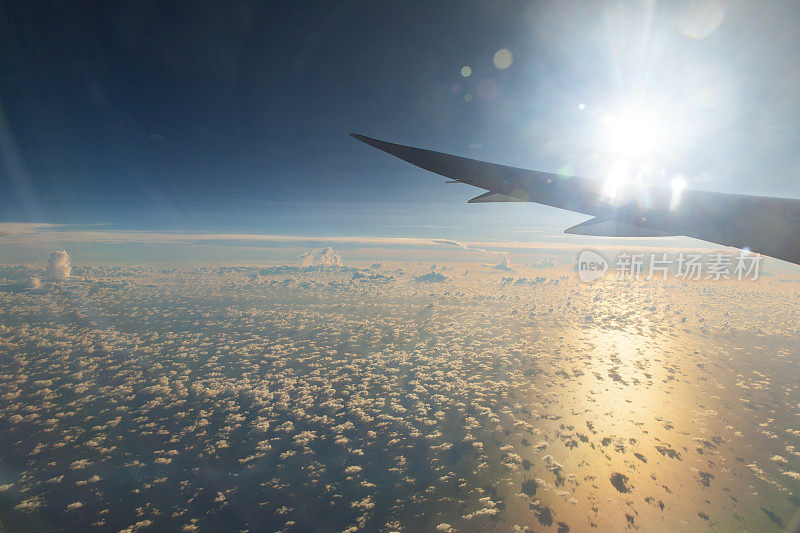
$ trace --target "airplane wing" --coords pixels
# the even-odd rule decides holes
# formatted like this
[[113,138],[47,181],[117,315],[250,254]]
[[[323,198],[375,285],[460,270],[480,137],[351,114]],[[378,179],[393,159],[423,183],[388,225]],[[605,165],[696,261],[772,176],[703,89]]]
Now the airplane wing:
[[729,194],[690,190],[679,191],[664,187],[623,184],[611,195],[604,181],[523,169],[382,141],[350,132],[352,137],[412,164],[455,181],[475,186],[488,191],[472,199],[471,203],[507,201],[528,201],[585,214],[594,217],[565,231],[572,234],[606,236],[650,237],[655,236],[686,236],[722,245],[749,250],[800,265],[800,200],[783,198]]

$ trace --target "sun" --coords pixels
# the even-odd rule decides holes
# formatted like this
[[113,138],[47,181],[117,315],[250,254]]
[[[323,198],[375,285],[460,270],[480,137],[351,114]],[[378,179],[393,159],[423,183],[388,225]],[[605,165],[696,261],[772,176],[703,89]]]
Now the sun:
[[606,149],[612,157],[617,157],[644,162],[652,156],[664,139],[664,128],[667,122],[660,117],[653,110],[638,107],[623,110],[617,113],[606,115],[603,119],[603,128],[602,137]]
[[[654,107],[631,102],[626,105],[620,105],[612,112],[602,115],[596,130],[598,155],[607,170],[603,185],[603,200],[615,203],[619,203],[629,200],[630,195],[638,195],[642,192],[630,184],[653,184],[653,180],[664,173],[661,157],[671,149],[667,145],[674,136],[670,130],[673,126],[667,114],[661,113]],[[647,198],[638,198],[640,202]]]

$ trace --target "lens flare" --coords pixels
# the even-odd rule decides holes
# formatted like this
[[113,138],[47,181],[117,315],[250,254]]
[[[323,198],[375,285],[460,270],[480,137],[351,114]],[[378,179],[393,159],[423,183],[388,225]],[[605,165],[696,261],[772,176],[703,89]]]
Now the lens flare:
[[602,195],[603,200],[610,203],[613,203],[618,200],[622,189],[629,177],[631,168],[629,162],[622,159],[619,159],[614,162],[609,171],[603,184]]
[[686,181],[683,177],[679,175],[671,181],[671,187],[672,193],[670,201],[670,210],[674,211],[680,204],[682,193],[686,186]]

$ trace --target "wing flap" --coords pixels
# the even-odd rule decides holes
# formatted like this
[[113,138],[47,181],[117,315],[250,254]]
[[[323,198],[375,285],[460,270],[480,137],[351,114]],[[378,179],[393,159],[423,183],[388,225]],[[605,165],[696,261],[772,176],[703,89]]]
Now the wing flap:
[[566,229],[563,233],[570,234],[592,236],[619,237],[655,237],[676,236],[676,234],[656,229],[624,223],[614,220],[604,220],[597,218],[593,218]]
[[487,192],[468,200],[468,203],[514,202],[524,202],[528,200],[514,196],[510,196],[492,191]]

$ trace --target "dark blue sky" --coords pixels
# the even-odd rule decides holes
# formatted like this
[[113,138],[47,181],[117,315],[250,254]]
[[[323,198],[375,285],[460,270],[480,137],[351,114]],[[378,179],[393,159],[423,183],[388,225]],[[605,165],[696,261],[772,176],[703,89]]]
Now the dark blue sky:
[[[559,227],[582,219],[537,206],[465,205],[465,200],[481,191],[441,184],[441,180],[346,138],[347,131],[508,164],[603,178],[613,157],[605,150],[603,121],[626,105],[658,111],[652,127],[663,130],[658,149],[647,157],[662,181],[680,174],[695,188],[798,197],[800,60],[796,25],[800,12],[796,3],[772,3],[759,7],[740,2],[642,3],[463,1],[430,2],[130,2],[21,2],[5,4],[0,16],[0,101],[4,115],[0,185],[0,221],[106,225],[111,228],[314,235],[395,235],[503,238],[516,228]],[[502,48],[513,52],[513,64],[502,70],[493,65],[493,55]],[[471,66],[471,77],[460,74],[464,65]]]
[[[145,215],[156,224],[210,226],[278,205],[371,201],[412,193],[412,200],[425,197],[397,184],[383,169],[407,171],[367,152],[343,134],[353,129],[426,143],[438,140],[457,147],[475,138],[463,130],[489,109],[479,103],[467,107],[449,90],[460,78],[460,66],[483,60],[475,71],[492,74],[491,55],[521,30],[505,8],[449,2],[430,6],[359,2],[295,2],[263,4],[195,3],[166,7],[159,1],[120,7],[105,3],[49,9],[27,4],[5,12],[1,95],[11,131],[30,178],[17,177],[17,192],[4,180],[7,201],[25,185],[38,206],[13,201],[2,207],[7,219],[64,222],[142,223]],[[210,214],[209,222],[195,220]]]

